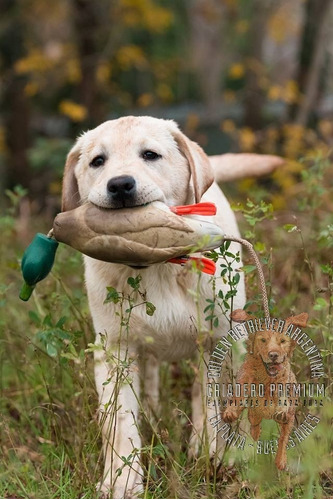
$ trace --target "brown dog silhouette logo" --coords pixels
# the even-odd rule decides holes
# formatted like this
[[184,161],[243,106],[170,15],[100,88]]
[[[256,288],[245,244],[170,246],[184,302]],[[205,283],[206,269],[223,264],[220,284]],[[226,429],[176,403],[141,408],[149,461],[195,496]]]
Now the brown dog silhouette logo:
[[251,435],[256,442],[259,438],[261,431],[261,423],[263,419],[271,419],[277,422],[280,428],[280,434],[275,461],[277,469],[285,469],[287,464],[287,444],[294,424],[297,405],[297,397],[290,389],[297,381],[291,367],[291,359],[297,343],[286,332],[289,326],[305,327],[308,320],[308,314],[304,313],[290,317],[283,321],[275,323],[269,320],[261,320],[252,317],[242,310],[235,310],[232,315],[232,320],[239,323],[256,321],[256,331],[251,333],[248,328],[248,338],[246,342],[247,352],[243,363],[238,371],[236,378],[237,394],[228,399],[228,406],[222,413],[222,419],[227,423],[231,423],[237,420],[246,407],[245,400],[251,395],[250,391],[259,390],[261,397],[256,399],[256,405],[248,408],[248,417]]

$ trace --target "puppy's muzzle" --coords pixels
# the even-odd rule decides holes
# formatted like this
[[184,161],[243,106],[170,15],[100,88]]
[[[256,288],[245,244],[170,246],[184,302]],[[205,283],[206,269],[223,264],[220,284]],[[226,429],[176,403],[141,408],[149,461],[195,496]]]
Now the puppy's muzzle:
[[135,179],[131,176],[125,175],[121,175],[110,179],[107,184],[107,192],[108,196],[111,201],[113,207],[116,208],[134,206],[137,193],[136,184]]
[[277,362],[279,355],[279,353],[274,351],[270,351],[268,354],[269,357],[272,362]]

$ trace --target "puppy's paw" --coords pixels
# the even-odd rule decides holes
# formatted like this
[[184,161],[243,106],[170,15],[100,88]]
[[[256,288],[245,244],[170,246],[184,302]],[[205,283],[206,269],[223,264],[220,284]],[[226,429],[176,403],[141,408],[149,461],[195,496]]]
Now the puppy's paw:
[[101,499],[105,499],[112,498],[111,493],[111,487],[109,483],[103,482],[98,482],[96,485],[96,490],[97,498]]
[[98,496],[97,498],[106,499],[126,499],[137,498],[141,494],[143,489],[141,475],[136,472],[137,471],[132,471],[130,475],[125,477],[119,476],[112,487],[108,479],[101,482],[96,485],[96,492]]
[[273,418],[277,423],[281,424],[285,424],[288,423],[289,419],[289,417],[287,411],[283,410],[279,410],[281,411],[277,411],[273,414]]
[[207,437],[203,437],[204,435],[203,431],[199,432],[199,433],[193,430],[189,441],[188,452],[188,459],[194,459],[198,457],[202,454],[202,450],[207,450],[211,458],[216,454],[217,448],[217,444],[216,435],[213,429],[208,427],[207,432]]
[[236,408],[228,407],[222,414],[222,419],[227,423],[231,423],[238,419],[239,415],[239,413]]

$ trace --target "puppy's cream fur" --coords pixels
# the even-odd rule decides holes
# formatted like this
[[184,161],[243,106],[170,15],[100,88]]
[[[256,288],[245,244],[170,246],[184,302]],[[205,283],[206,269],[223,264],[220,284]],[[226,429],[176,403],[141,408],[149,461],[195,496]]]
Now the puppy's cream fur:
[[[95,378],[100,401],[105,467],[101,489],[106,495],[111,491],[115,499],[137,494],[141,489],[143,473],[137,456],[125,467],[121,457],[129,457],[133,449],[140,449],[141,443],[138,431],[140,377],[144,379],[144,392],[155,409],[158,403],[158,370],[160,361],[172,362],[184,358],[196,358],[200,342],[209,353],[217,338],[228,331],[229,324],[220,313],[220,328],[211,335],[211,325],[205,321],[206,298],[214,298],[210,276],[202,274],[198,283],[198,275],[189,269],[173,264],[160,264],[138,270],[122,265],[106,263],[85,257],[85,276],[90,309],[96,334],[96,343],[105,347],[95,351]],[[135,178],[137,186],[137,205],[159,200],[170,206],[188,204],[201,200],[215,203],[218,209],[216,216],[210,219],[223,228],[226,234],[239,236],[235,217],[224,195],[214,180],[214,173],[208,158],[199,146],[184,136],[174,122],[147,117],[126,117],[109,121],[86,133],[79,138],[68,156],[63,182],[63,211],[71,209],[88,200],[98,206],[112,208],[106,187],[111,178],[121,175],[129,175]],[[140,291],[144,293],[144,300],[152,302],[156,308],[154,315],[148,317],[144,306],[135,307],[132,312],[128,331],[120,336],[119,304],[105,303],[106,288],[111,286],[123,294],[129,294],[132,290],[127,283],[128,277],[142,276]],[[193,453],[199,449],[201,436],[207,417],[199,378],[193,385],[192,415],[193,429],[190,447]],[[235,309],[243,307],[245,298],[244,283],[241,278],[234,302]],[[118,382],[116,365],[128,360],[126,367],[126,381]],[[151,163],[142,158],[143,150],[153,150],[162,156]],[[94,169],[89,165],[93,158],[102,154],[106,157],[105,165]],[[228,289],[219,276],[220,269],[217,263],[216,292]],[[209,430],[210,448],[214,452],[215,442],[213,431]],[[234,253],[240,250],[238,244],[231,244],[230,251]],[[189,290],[198,291],[198,305]],[[221,163],[216,156],[213,163],[221,170]],[[143,303],[143,297],[137,294],[137,303]],[[198,323],[202,329],[198,333]]]

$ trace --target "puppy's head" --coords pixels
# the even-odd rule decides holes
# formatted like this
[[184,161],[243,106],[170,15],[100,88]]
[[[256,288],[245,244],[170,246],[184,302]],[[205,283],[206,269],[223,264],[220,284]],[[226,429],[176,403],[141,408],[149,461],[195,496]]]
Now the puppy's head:
[[293,350],[292,342],[290,338],[282,333],[278,333],[270,330],[256,332],[253,344],[253,356],[262,362],[268,375],[274,377],[281,373],[286,369]]
[[[248,354],[259,362],[263,364],[267,373],[271,377],[275,377],[285,371],[288,366],[296,345],[295,341],[285,334],[287,329],[290,324],[297,326],[305,327],[307,323],[308,317],[307,313],[302,313],[296,316],[292,316],[286,319],[284,329],[281,333],[271,329],[266,329],[250,334],[247,343]],[[242,310],[234,310],[231,316],[234,321],[239,322],[244,322],[253,318]]]
[[89,201],[100,207],[109,208],[135,207],[155,201],[161,201],[170,206],[198,202],[203,194],[213,182],[213,173],[208,158],[200,147],[185,136],[173,121],[146,117],[128,117],[106,122],[93,130],[87,132],[78,139],[68,156],[65,168],[63,183],[62,211],[71,210],[83,202]]

